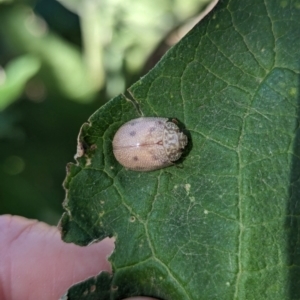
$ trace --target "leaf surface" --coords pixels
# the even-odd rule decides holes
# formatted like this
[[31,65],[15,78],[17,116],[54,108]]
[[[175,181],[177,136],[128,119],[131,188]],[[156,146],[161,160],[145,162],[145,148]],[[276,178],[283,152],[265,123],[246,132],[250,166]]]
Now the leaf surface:
[[[61,221],[64,241],[85,245],[108,236],[116,237],[116,248],[110,259],[114,272],[112,276],[104,273],[69,290],[69,299],[120,299],[135,295],[144,295],[167,299],[300,299],[299,272],[299,206],[297,202],[300,196],[299,97],[300,1],[227,0],[220,2],[214,10],[179,43],[168,52],[155,68],[129,89],[133,102],[122,96],[117,97],[97,111],[82,128],[79,138],[78,165],[69,164],[65,185],[67,192],[65,204],[66,212]],[[112,140],[115,132],[123,123],[140,115],[178,118],[189,131],[189,144],[179,165],[148,173],[129,171],[118,164],[112,154]]]

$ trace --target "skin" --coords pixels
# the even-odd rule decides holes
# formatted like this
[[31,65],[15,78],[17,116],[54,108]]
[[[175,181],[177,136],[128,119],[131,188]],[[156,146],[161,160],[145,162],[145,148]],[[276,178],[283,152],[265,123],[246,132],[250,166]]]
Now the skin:
[[[111,272],[111,267],[107,259],[114,249],[114,243],[113,239],[105,239],[98,243],[85,247],[80,247],[73,244],[67,244],[62,241],[59,232],[57,228],[38,221],[16,216],[4,215],[0,217],[0,299],[5,300],[12,300],[41,299],[48,300],[59,299],[73,284],[86,279],[97,274],[102,271],[106,271]],[[142,297],[127,298],[133,300],[149,300],[154,298]]]

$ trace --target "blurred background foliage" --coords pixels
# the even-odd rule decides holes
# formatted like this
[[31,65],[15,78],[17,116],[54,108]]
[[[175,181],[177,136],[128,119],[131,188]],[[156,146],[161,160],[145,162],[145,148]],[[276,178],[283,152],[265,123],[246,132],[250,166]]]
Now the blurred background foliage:
[[201,12],[207,7],[210,0],[39,0],[16,1],[9,0],[0,0],[0,196],[0,214],[9,213],[42,220],[50,224],[56,224],[62,212],[61,204],[64,198],[63,184],[66,163],[70,161],[76,152],[76,140],[81,124],[98,108],[111,98],[121,93],[155,64],[169,47],[173,44],[194,25]]

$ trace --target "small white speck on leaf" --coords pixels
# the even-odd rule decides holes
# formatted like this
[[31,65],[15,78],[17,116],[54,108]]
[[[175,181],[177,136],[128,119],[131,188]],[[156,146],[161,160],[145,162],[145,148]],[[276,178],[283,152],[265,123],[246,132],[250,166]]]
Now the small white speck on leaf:
[[189,195],[191,186],[190,184],[185,184],[185,188],[187,193],[187,195]]
[[129,222],[135,222],[136,220],[137,219],[133,216],[131,216],[129,220],[131,221]]
[[85,166],[87,166],[91,165],[91,158],[87,158]]

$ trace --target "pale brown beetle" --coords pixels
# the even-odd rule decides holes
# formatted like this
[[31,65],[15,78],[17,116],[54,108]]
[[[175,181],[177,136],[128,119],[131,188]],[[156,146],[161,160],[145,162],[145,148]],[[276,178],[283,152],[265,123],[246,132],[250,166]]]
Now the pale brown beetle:
[[143,118],[134,119],[122,125],[116,133],[113,139],[113,153],[120,164],[129,169],[136,171],[150,171],[166,167],[172,165],[174,161],[178,160],[181,156],[182,152],[188,142],[187,136],[182,132],[175,123],[167,118],[149,117],[141,117]]

